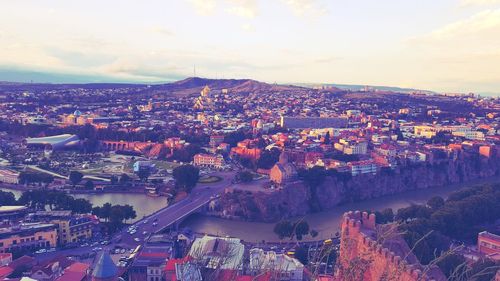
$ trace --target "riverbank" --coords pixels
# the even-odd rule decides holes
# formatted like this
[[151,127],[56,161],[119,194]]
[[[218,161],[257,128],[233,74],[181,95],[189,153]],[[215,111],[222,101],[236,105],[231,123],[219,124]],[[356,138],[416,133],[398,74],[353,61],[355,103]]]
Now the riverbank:
[[[90,194],[94,195],[103,194],[141,194],[148,195],[144,189],[130,189],[124,190],[120,189],[120,190],[107,189],[100,191],[95,190],[73,189],[62,189],[48,186],[48,189],[55,189],[63,191],[73,195],[80,194]],[[8,191],[18,191],[22,192],[40,188],[36,186],[29,186],[18,184],[0,184],[0,189]]]
[[[493,178],[481,179],[472,181],[465,183],[456,184],[428,189],[414,190],[403,193],[370,199],[360,202],[343,204],[324,212],[308,214],[302,217],[309,223],[311,229],[316,229],[319,233],[318,237],[313,239],[306,237],[303,241],[309,241],[314,240],[331,238],[338,231],[342,215],[346,212],[352,210],[366,210],[379,211],[389,207],[395,210],[414,204],[420,204],[424,203],[433,196],[441,196],[445,198],[451,193],[462,188],[482,184],[500,182],[500,177],[491,177]],[[250,222],[229,220],[196,214],[186,219],[181,225],[181,227],[187,227],[198,233],[204,233],[213,235],[237,237],[250,242],[259,242],[263,240],[271,242],[278,242],[279,240],[273,231],[275,223]],[[292,219],[297,219],[300,217],[293,217]]]
[[[96,193],[94,194],[74,194],[74,198],[80,198],[87,199],[94,206],[101,206],[107,203],[123,205],[128,204],[133,206],[137,215],[136,219],[130,220],[132,223],[161,209],[168,205],[168,197],[155,197],[149,196],[144,193]],[[0,187],[2,191],[12,192],[16,198],[20,197],[23,191],[23,190],[8,189]]]

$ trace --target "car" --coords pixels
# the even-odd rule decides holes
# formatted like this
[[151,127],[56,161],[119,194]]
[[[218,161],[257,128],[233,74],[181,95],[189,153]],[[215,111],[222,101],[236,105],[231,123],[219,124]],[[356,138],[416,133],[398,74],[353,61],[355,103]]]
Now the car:
[[85,243],[80,246],[82,247],[88,247],[89,245],[89,243]]
[[102,251],[102,247],[96,247],[91,250],[95,252]]
[[147,235],[148,231],[143,231],[142,233],[143,235]]
[[121,249],[120,253],[123,254],[124,254],[126,250],[125,249]]
[[151,225],[156,226],[159,224],[156,222],[155,222]]
[[100,242],[95,242],[90,245],[93,247],[94,247],[100,244],[98,243]]
[[47,251],[47,249],[40,249],[38,250],[34,253],[39,254],[46,253]]
[[134,241],[139,242],[140,240],[140,239],[136,237],[135,239],[134,237]]
[[148,222],[147,218],[146,220],[143,221],[143,224],[147,224]]
[[136,233],[136,230],[134,230],[129,233],[132,235]]
[[120,249],[115,249],[114,252],[114,254],[119,254],[120,253]]
[[56,250],[56,248],[51,248],[46,251],[48,252],[55,252]]

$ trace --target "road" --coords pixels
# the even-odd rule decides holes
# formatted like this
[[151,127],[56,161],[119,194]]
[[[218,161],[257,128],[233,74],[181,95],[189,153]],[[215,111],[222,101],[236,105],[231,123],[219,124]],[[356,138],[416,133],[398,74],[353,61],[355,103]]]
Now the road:
[[[73,249],[60,250],[53,252],[34,255],[40,260],[46,260],[61,255],[82,255],[90,253],[96,248],[102,248],[107,250],[111,250],[117,247],[121,247],[127,249],[133,249],[142,244],[148,239],[150,235],[155,233],[174,224],[202,206],[206,204],[213,198],[221,194],[226,187],[230,186],[234,176],[234,172],[222,172],[211,174],[221,178],[222,180],[216,183],[198,184],[186,198],[174,204],[168,206],[136,222],[132,225],[137,231],[133,234],[128,233],[128,227],[122,230],[113,236],[108,245],[81,245],[80,247]],[[140,206],[134,206],[135,209],[140,208]],[[155,221],[158,225],[153,225]]]
[[[226,187],[230,186],[234,176],[234,172],[212,174],[223,179],[219,182],[208,184],[198,184],[186,198],[174,204],[160,210],[136,222],[132,225],[136,230],[134,234],[131,234],[125,229],[114,235],[111,241],[114,246],[121,246],[129,248],[133,248],[144,242],[144,240],[152,234],[169,227],[181,220],[223,192]],[[135,206],[136,209],[141,206]]]

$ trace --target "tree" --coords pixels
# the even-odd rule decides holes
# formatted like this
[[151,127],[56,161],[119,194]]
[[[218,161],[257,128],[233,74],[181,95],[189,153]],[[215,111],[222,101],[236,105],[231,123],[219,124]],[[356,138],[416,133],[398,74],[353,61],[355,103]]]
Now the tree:
[[121,175],[119,179],[119,183],[121,184],[125,184],[129,182],[130,182],[131,179],[129,175],[128,177],[128,175],[124,173],[124,174]]
[[309,226],[307,222],[303,220],[296,222],[294,229],[295,229],[295,235],[298,241],[302,240],[303,236],[309,234]]
[[275,234],[277,234],[280,240],[285,238],[287,237],[291,237],[293,233],[294,230],[293,225],[290,221],[286,220],[284,220],[279,222],[275,225],[273,230]]
[[[448,279],[452,276],[461,276],[465,273],[466,267],[464,266],[466,262],[464,257],[462,255],[456,254],[452,254],[442,258],[442,259],[438,261],[437,265],[446,276]],[[461,270],[463,272],[457,272],[457,270]]]
[[432,210],[429,208],[425,206],[419,205],[411,205],[411,206],[404,208],[399,209],[397,213],[396,218],[399,220],[405,220],[419,218],[428,218],[432,215]]
[[149,177],[151,173],[149,169],[140,169],[137,173],[138,177],[142,180],[140,181],[146,181],[147,183],[147,180]]
[[324,144],[330,144],[331,142],[331,140],[330,131],[327,131],[327,132],[324,139]]
[[199,179],[199,169],[191,165],[181,165],[183,166],[176,167],[173,171],[173,175],[175,182],[176,187],[183,190],[187,192],[190,192],[196,185]]
[[376,216],[376,220],[378,224],[384,224],[395,221],[394,220],[394,214],[392,208],[387,208],[379,212],[375,212]]
[[438,196],[435,196],[431,198],[427,201],[427,206],[429,206],[432,210],[436,210],[442,207],[445,203],[444,199],[442,197]]
[[90,213],[92,209],[92,205],[88,200],[81,198],[77,199],[72,200],[71,205],[72,206],[68,206],[70,210],[74,212],[75,213],[85,214]]
[[93,181],[89,180],[87,180],[85,184],[85,188],[91,190],[95,189],[94,188],[94,184]]
[[54,179],[52,175],[50,175],[42,173],[34,173],[30,172],[22,171],[19,176],[19,182],[22,184],[28,184],[37,183],[42,184],[40,183],[50,184]]
[[118,177],[114,175],[112,177],[111,175],[110,181],[112,185],[113,183],[113,185],[118,183]]
[[307,170],[302,171],[301,176],[304,181],[309,187],[314,188],[318,187],[319,186],[324,182],[326,175],[326,173],[324,167],[316,166],[312,168]]
[[311,234],[309,235],[313,238],[317,237],[319,233],[318,232],[317,230],[312,229],[309,234]]
[[279,159],[281,152],[278,148],[273,148],[270,150],[263,150],[257,162],[257,166],[258,168],[267,169],[271,169],[276,163]]
[[0,191],[0,206],[9,205],[16,205],[17,203],[17,202],[13,193],[11,192]]
[[72,183],[74,187],[83,179],[83,174],[81,172],[75,171],[71,171],[69,175],[69,179]]
[[247,183],[252,181],[253,180],[253,176],[251,172],[244,170],[246,171],[241,171],[237,173],[236,178],[240,181],[244,183]]

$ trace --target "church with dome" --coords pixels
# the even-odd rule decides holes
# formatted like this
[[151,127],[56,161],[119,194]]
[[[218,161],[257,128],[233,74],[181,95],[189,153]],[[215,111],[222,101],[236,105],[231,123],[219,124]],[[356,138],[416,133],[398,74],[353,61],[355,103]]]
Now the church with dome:
[[297,171],[294,165],[289,161],[289,157],[287,151],[283,150],[279,157],[279,161],[271,168],[270,173],[270,180],[274,183],[281,186],[287,183],[296,179],[297,177]]

